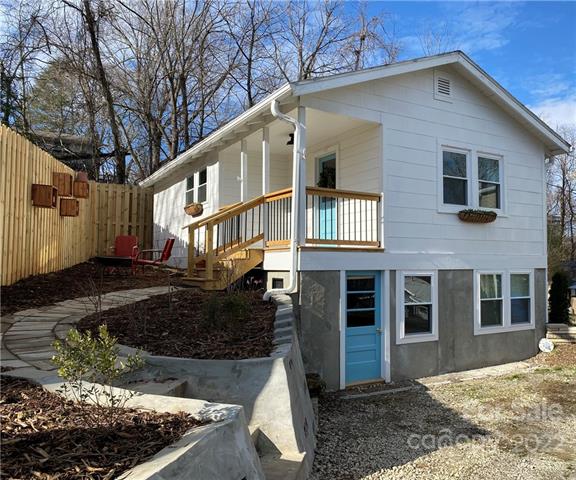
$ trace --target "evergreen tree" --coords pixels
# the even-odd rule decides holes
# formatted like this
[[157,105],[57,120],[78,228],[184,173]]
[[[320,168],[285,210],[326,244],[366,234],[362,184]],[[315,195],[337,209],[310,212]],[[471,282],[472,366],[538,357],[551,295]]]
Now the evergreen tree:
[[566,273],[559,271],[553,275],[552,282],[549,294],[550,318],[551,323],[568,323],[569,319],[569,309],[570,305],[569,294],[569,279]]

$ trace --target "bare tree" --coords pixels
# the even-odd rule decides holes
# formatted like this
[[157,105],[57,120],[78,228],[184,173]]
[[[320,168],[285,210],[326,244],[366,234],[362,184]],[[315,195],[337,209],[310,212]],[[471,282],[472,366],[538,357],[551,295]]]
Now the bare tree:
[[239,60],[235,69],[231,71],[231,77],[244,94],[246,107],[251,107],[263,96],[271,92],[280,85],[282,79],[270,57],[267,47],[271,45],[273,37],[279,32],[279,20],[282,13],[282,4],[268,0],[248,0],[234,4],[234,9],[224,17],[229,29],[229,33],[234,46],[239,50]]
[[35,75],[39,69],[42,57],[49,50],[49,46],[43,25],[43,21],[49,14],[49,6],[39,0],[20,2],[16,0],[2,3],[0,12],[4,19],[5,28],[0,36],[0,98],[1,122],[7,125],[15,125],[25,133],[29,130],[28,112],[29,92]]
[[347,47],[344,51],[346,56],[352,56],[344,63],[350,63],[353,70],[358,70],[375,64],[389,64],[396,61],[400,50],[400,47],[397,39],[389,16],[384,11],[372,16],[368,16],[366,10],[366,3],[359,3],[358,10],[356,15],[349,24],[356,26],[349,38]]
[[95,73],[100,85],[101,90],[105,101],[107,112],[109,125],[114,145],[115,171],[115,175],[118,183],[125,183],[127,179],[126,170],[126,153],[123,144],[114,106],[114,99],[111,86],[108,77],[102,58],[99,35],[102,20],[111,13],[112,6],[108,6],[103,2],[98,3],[96,12],[93,8],[92,0],[82,0],[82,3],[78,5],[67,0],[62,0],[63,3],[78,13],[81,17],[83,21],[83,25],[90,42],[90,49],[93,57]]
[[[548,214],[553,235],[549,237],[549,250],[556,257],[555,262],[559,263],[576,260],[576,156],[573,150],[569,153],[556,156],[547,166],[547,184]],[[566,125],[558,128],[559,133],[573,146],[576,141],[576,127]]]
[[421,33],[418,38],[423,54],[427,56],[440,54],[455,50],[458,48],[448,24],[445,23],[438,26],[434,29],[430,29]]

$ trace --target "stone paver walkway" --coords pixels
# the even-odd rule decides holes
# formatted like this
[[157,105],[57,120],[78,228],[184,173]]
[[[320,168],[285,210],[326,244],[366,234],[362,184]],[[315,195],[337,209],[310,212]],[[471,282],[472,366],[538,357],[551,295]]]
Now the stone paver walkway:
[[[53,346],[55,339],[65,337],[67,332],[82,318],[95,312],[96,308],[94,298],[88,297],[84,297],[65,301],[49,306],[25,310],[0,318],[2,348],[0,358],[2,367],[19,368],[27,368],[31,367],[41,370],[48,371],[56,369],[50,360],[55,353]],[[101,296],[101,307],[102,311],[141,301],[156,295],[168,293],[168,285],[148,288],[112,292]]]

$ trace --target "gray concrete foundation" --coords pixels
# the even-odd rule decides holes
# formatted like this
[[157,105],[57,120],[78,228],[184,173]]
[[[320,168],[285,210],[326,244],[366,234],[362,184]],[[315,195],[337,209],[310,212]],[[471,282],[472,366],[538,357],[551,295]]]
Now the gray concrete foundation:
[[[545,336],[546,308],[546,273],[544,269],[535,269],[534,274],[536,327],[530,330],[479,335],[474,335],[474,301],[473,284],[474,272],[470,270],[438,270],[439,341],[396,345],[396,300],[395,271],[390,272],[390,296],[388,300],[390,328],[390,363],[392,380],[410,379],[490,366],[527,359],[537,353],[539,340]],[[330,391],[339,389],[340,367],[340,342],[339,319],[340,288],[338,271],[308,271],[300,273],[298,325],[306,371],[320,374]]]

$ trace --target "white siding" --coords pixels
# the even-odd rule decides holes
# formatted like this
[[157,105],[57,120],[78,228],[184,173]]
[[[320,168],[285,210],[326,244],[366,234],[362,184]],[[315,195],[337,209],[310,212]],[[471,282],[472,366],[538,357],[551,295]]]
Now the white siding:
[[[162,248],[167,238],[176,238],[170,264],[184,269],[187,263],[188,239],[188,231],[183,227],[210,214],[218,209],[218,164],[213,156],[204,162],[199,162],[177,172],[155,186],[153,220],[154,218],[154,249]],[[204,212],[202,216],[193,218],[187,215],[183,209],[186,202],[186,177],[201,169],[207,166],[207,201],[204,205]]]
[[[219,171],[220,185],[219,193],[220,195],[220,205],[229,205],[240,201],[240,182],[238,179],[240,176],[240,153],[229,150],[220,152],[219,157],[220,173]],[[270,159],[270,191],[280,190],[291,186],[292,182],[292,158],[287,155],[277,155],[271,154]],[[262,195],[262,153],[257,151],[248,151],[248,199]]]
[[[337,188],[342,189],[376,193],[381,192],[380,180],[381,176],[380,163],[380,125],[370,125],[356,128],[349,131],[343,136],[334,137],[319,144],[309,145],[307,149],[307,186],[316,186],[316,158],[321,155],[335,151],[337,155]],[[314,129],[314,125],[308,125],[309,130]]]
[[[433,70],[429,70],[318,93],[302,98],[305,104],[344,114],[358,114],[364,118],[379,119],[383,126],[383,164],[385,203],[385,254],[415,254],[448,255],[471,260],[460,263],[473,267],[483,255],[523,256],[528,267],[546,267],[546,245],[543,184],[544,180],[544,147],[489,99],[453,70],[447,70],[453,82],[453,97],[451,103],[433,99]],[[439,213],[439,149],[443,142],[464,145],[470,148],[502,155],[505,169],[504,192],[506,205],[505,212],[493,224],[479,225],[463,223],[453,214]],[[378,172],[361,164],[346,166],[343,154],[340,169],[341,188],[375,191]],[[377,142],[373,140],[364,146],[364,151],[373,152]],[[362,157],[363,147],[358,144],[356,157]],[[347,151],[342,140],[341,152]]]

